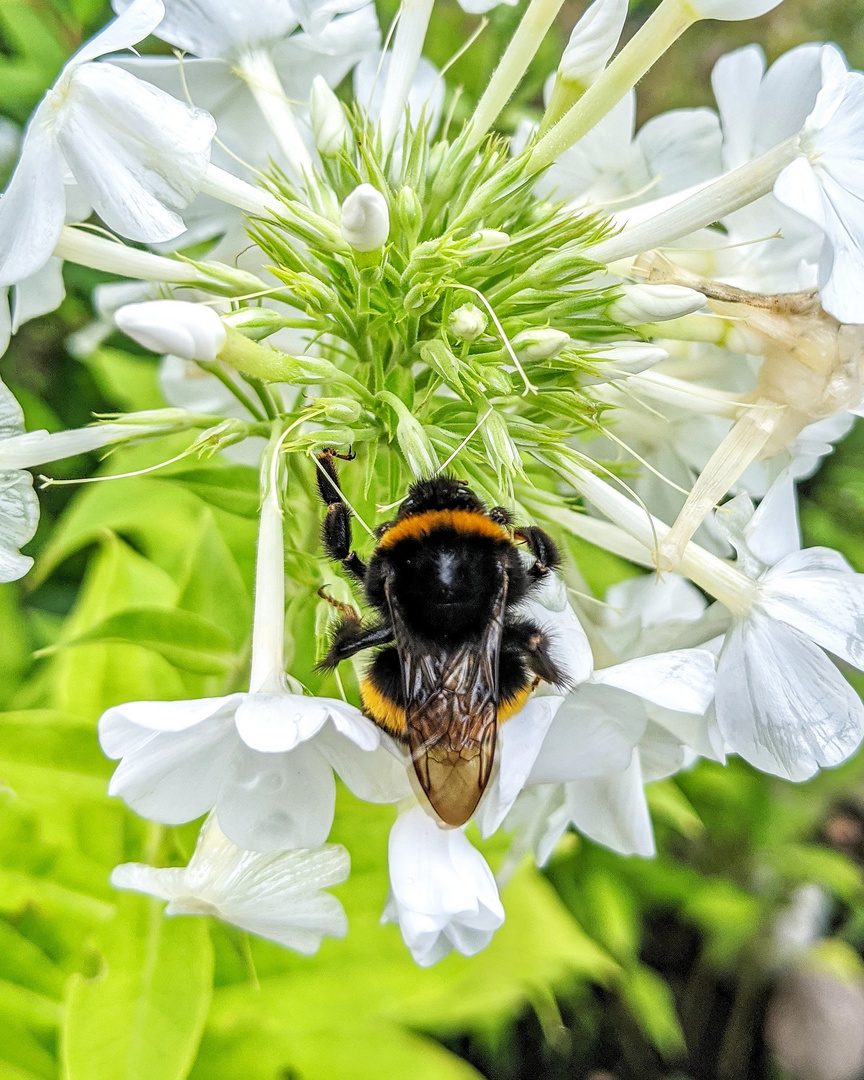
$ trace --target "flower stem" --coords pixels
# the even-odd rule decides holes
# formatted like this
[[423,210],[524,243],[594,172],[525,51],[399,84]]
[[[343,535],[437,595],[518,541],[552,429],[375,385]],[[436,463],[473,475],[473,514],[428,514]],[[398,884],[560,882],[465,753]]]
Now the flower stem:
[[245,54],[240,60],[239,73],[249,87],[289,166],[299,180],[314,170],[312,160],[301,135],[293,110],[269,53],[263,49],[254,49]]
[[529,169],[532,173],[542,170],[595,126],[624,96],[686,29],[699,19],[698,14],[686,0],[663,0],[658,8],[587,91],[564,116],[536,145],[530,155]]
[[674,205],[653,216],[586,250],[583,254],[585,258],[608,264],[670,243],[717,221],[770,192],[780,172],[800,155],[799,139],[796,135],[722,177]]
[[434,0],[403,0],[388,72],[384,88],[383,103],[379,121],[382,142],[385,153],[391,148],[395,139],[421,55],[433,7]]
[[466,130],[466,142],[469,149],[477,146],[502,110],[521,80],[563,4],[563,0],[531,0],[518,27],[479,102]]
[[261,485],[263,496],[260,518],[257,549],[250,677],[250,692],[284,692],[284,622],[285,600],[283,517],[282,513],[280,456],[284,434],[282,424],[275,424],[262,460],[261,471]]

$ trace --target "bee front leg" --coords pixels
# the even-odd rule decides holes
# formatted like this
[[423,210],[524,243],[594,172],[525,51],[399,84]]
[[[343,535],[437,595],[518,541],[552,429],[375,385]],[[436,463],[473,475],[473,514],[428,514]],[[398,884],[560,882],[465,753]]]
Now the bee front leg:
[[343,498],[334,462],[335,451],[327,450],[317,457],[317,482],[320,496],[327,506],[327,511],[322,530],[322,538],[326,551],[331,558],[340,562],[348,573],[361,583],[365,582],[366,572],[366,565],[352,549],[351,523],[349,510]]
[[514,530],[514,538],[524,541],[534,557],[535,563],[528,571],[529,575],[536,580],[542,579],[549,571],[557,568],[561,563],[561,557],[557,546],[548,534],[537,526],[528,526]]

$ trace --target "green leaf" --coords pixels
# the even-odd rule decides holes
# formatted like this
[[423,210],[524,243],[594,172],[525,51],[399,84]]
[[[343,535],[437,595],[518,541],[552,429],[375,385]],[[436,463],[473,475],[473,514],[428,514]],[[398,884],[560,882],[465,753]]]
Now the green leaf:
[[662,977],[646,965],[640,965],[628,971],[622,979],[619,990],[622,999],[632,1013],[646,1037],[664,1057],[671,1057],[681,1052],[686,1044],[671,989]]
[[244,517],[257,519],[260,505],[259,483],[256,470],[241,464],[222,467],[177,470],[166,474],[164,478],[181,483],[205,502],[227,512]]
[[213,953],[206,922],[199,918],[163,918],[160,905],[146,898],[129,896],[121,898],[117,917],[108,928],[100,944],[105,969],[91,980],[78,975],[71,980],[61,1043],[61,1054],[67,1080],[182,1080],[188,1073],[197,1051],[212,992]]
[[30,1031],[11,1020],[4,1018],[0,1046],[0,1080],[55,1080],[57,1073],[57,1063],[40,1040]]
[[164,408],[166,404],[157,384],[157,368],[153,358],[131,354],[122,350],[103,346],[95,350],[82,361],[92,373],[97,384],[107,400],[126,410],[133,411]]
[[55,647],[65,649],[87,644],[114,642],[133,644],[161,655],[173,665],[184,670],[203,675],[224,673],[232,669],[234,648],[231,640],[226,633],[213,623],[190,612],[157,608],[138,607],[127,609],[110,616],[93,627]]

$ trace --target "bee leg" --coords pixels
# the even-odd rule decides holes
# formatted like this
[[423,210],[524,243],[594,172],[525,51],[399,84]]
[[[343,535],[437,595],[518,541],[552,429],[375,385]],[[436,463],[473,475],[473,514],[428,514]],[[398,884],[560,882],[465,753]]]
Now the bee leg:
[[335,630],[327,653],[317,666],[320,671],[334,668],[342,661],[365,649],[393,642],[393,632],[391,627],[384,625],[363,626],[358,614],[345,604],[348,609]]
[[528,574],[537,581],[545,577],[548,572],[557,568],[561,563],[561,557],[557,546],[548,534],[535,525],[514,529],[514,538],[525,542],[534,557],[534,565],[528,570]]
[[359,613],[349,604],[341,602],[328,594],[324,587],[317,589],[317,595],[341,614],[344,619],[353,619],[360,621],[361,617]]
[[322,538],[325,549],[331,558],[340,562],[348,573],[362,584],[365,580],[366,566],[351,548],[351,528],[350,513],[343,499],[337,473],[332,460],[336,457],[352,460],[344,455],[338,455],[332,450],[325,450],[318,458],[317,482],[320,496],[327,506],[327,511],[322,530]]
[[512,648],[514,644],[521,652],[524,662],[532,673],[550,684],[562,687],[566,686],[568,680],[560,670],[550,654],[550,639],[537,625],[529,620],[519,620],[505,626],[505,643]]
[[511,513],[504,507],[498,506],[491,509],[488,514],[489,518],[495,522],[506,527],[511,525],[513,518]]

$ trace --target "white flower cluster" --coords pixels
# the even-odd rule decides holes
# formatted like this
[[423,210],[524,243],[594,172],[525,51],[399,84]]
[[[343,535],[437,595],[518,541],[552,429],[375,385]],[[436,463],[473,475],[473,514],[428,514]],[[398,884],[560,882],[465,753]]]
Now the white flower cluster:
[[[627,3],[596,0],[582,17],[547,88],[547,110],[538,128],[524,121],[501,159],[485,140],[561,5],[534,0],[458,141],[435,140],[445,82],[421,55],[434,0],[404,0],[390,53],[382,55],[376,12],[366,0],[115,0],[116,19],[71,59],[31,119],[0,213],[0,334],[59,304],[62,258],[130,278],[133,284],[102,286],[93,341],[115,325],[164,358],[162,389],[176,407],[58,435],[24,434],[20,409],[6,390],[0,404],[0,580],[23,576],[38,513],[26,467],[118,441],[202,428],[196,443],[261,463],[262,497],[249,691],[207,700],[118,704],[100,720],[102,748],[119,763],[109,789],[146,818],[173,825],[210,815],[186,870],[121,866],[113,881],[169,900],[168,912],[210,913],[305,952],[346,929],[339,902],[319,890],[348,876],[347,854],[324,846],[333,822],[337,776],[358,798],[398,807],[390,840],[391,894],[381,903],[420,965],[484,948],[505,917],[494,874],[463,828],[445,828],[410,784],[402,745],[346,701],[309,695],[285,674],[284,454],[352,442],[374,427],[415,474],[439,472],[475,438],[520,515],[534,515],[549,531],[582,537],[649,570],[609,590],[600,611],[580,601],[578,570],[550,576],[521,608],[548,636],[567,687],[540,686],[501,728],[492,775],[473,820],[483,838],[502,828],[515,832],[509,866],[530,850],[542,865],[568,827],[622,853],[650,856],[655,847],[644,787],[705,759],[738,754],[758,768],[797,782],[846,759],[864,738],[864,708],[833,659],[864,669],[864,580],[833,550],[801,547],[795,492],[864,406],[864,80],[832,45],[802,45],[768,67],[756,45],[720,58],[711,76],[718,108],[665,112],[635,131],[634,83],[696,18],[742,19],[766,13],[779,0],[667,0],[617,55]],[[374,334],[397,319],[410,322],[417,341],[401,360],[408,384],[429,370],[429,400],[466,403],[476,428],[424,423],[383,379]],[[536,214],[522,239],[491,212],[532,179]],[[276,274],[267,223],[291,221],[296,239]],[[152,34],[189,56],[117,56]],[[363,327],[355,368],[325,341],[347,339],[355,323]],[[617,226],[559,241],[565,229],[601,214]],[[437,238],[422,231],[451,200],[452,231]],[[354,71],[356,117],[331,89]],[[134,248],[77,227],[92,214]],[[374,309],[374,289],[400,288],[398,309]],[[418,328],[438,303],[441,335],[421,341]],[[604,334],[579,338],[577,316],[589,308]],[[170,252],[211,240],[207,261],[176,258]],[[264,384],[272,414],[260,414],[244,379]],[[365,171],[357,171],[356,123],[368,124]],[[477,287],[493,259],[513,281]],[[518,246],[534,243],[548,221],[559,230],[544,250]],[[626,464],[632,490],[599,477]],[[558,418],[540,438],[535,401]],[[328,386],[294,412],[299,387]],[[603,419],[586,441],[585,400]],[[526,479],[528,461],[550,479],[546,489]],[[570,496],[581,495],[590,513],[570,509]],[[471,14],[495,3],[463,3]],[[339,265],[330,282],[317,271]]]

